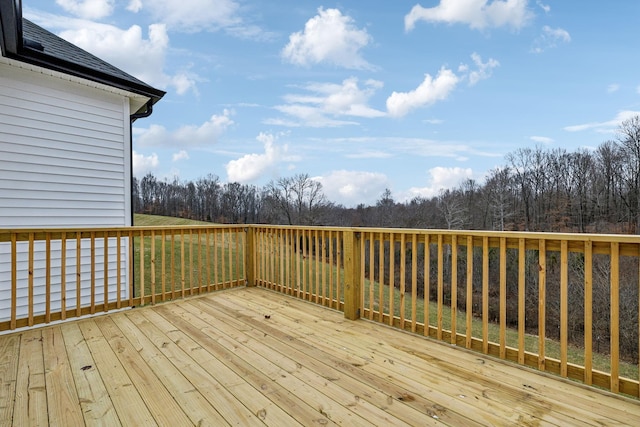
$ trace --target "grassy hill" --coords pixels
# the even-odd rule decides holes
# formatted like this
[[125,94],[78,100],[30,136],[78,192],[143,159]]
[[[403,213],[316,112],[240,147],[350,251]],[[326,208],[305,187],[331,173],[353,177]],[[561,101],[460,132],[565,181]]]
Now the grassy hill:
[[163,216],[142,214],[134,214],[134,226],[164,226],[187,225],[211,225],[212,223],[207,222],[181,218]]

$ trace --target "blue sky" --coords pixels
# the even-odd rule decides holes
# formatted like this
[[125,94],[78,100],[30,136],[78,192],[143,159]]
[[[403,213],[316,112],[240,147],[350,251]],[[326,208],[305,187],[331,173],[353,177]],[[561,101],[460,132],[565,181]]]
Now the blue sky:
[[431,197],[469,177],[482,182],[487,170],[507,164],[503,155],[524,147],[591,149],[614,137],[619,122],[640,112],[640,24],[640,2],[634,0],[602,1],[472,0],[390,1],[343,0],[339,2],[228,0],[22,0],[25,17],[167,93],[149,117],[134,124],[134,171],[141,178],[148,170],[159,178],[193,180],[214,173],[223,182],[233,181],[262,186],[270,180],[305,173],[320,181],[329,200],[349,206],[374,203],[388,187],[398,202],[418,196]]

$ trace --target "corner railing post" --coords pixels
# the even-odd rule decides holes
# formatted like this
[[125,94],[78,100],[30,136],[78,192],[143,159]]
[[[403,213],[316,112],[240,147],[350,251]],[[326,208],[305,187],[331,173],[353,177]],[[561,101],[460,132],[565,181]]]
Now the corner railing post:
[[361,292],[362,288],[360,270],[361,263],[360,242],[360,233],[352,230],[344,232],[343,248],[344,254],[344,317],[350,320],[355,320],[361,317],[362,312],[361,303]]
[[256,286],[255,267],[256,252],[255,239],[255,228],[252,226],[247,226],[245,229],[246,235],[244,252],[245,260],[245,266],[246,286]]

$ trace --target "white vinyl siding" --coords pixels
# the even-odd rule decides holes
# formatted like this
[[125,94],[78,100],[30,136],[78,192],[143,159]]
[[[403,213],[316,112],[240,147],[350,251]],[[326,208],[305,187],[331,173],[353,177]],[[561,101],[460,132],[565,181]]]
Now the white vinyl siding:
[[[129,99],[127,95],[82,82],[59,73],[23,68],[8,61],[0,61],[0,228],[64,228],[126,226],[131,225],[130,182],[130,154]],[[96,282],[95,297],[96,305],[104,301],[103,239],[97,239],[95,249],[95,277],[91,278],[91,241],[83,238],[81,253],[81,306],[87,306],[91,300],[91,281]],[[1,243],[0,248],[0,322],[10,319],[11,262],[10,243]],[[46,258],[44,242],[35,242],[33,281],[34,287],[35,315],[45,313]],[[18,242],[17,317],[28,315],[28,243]],[[61,308],[61,241],[51,241],[51,312]],[[75,239],[67,242],[66,267],[66,309],[76,308],[76,253]],[[115,239],[109,239],[108,301],[115,301],[117,275]],[[128,238],[121,240],[121,298],[127,298],[129,290],[127,257]]]
[[49,227],[123,226],[129,224],[129,151],[128,99],[123,96],[24,70],[16,70],[0,63],[0,201],[0,227],[10,228]]

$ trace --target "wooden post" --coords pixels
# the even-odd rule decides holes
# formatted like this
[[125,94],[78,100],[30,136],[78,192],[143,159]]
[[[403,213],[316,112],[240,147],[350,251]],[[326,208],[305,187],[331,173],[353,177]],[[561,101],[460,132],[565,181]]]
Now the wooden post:
[[246,235],[244,251],[245,267],[245,272],[246,286],[252,287],[256,285],[255,271],[256,247],[254,243],[255,239],[255,229],[252,225],[245,228]]
[[362,315],[361,299],[360,295],[362,287],[360,276],[361,258],[359,240],[361,237],[359,232],[349,231],[345,231],[343,236],[344,278],[344,317],[350,320],[356,320]]

